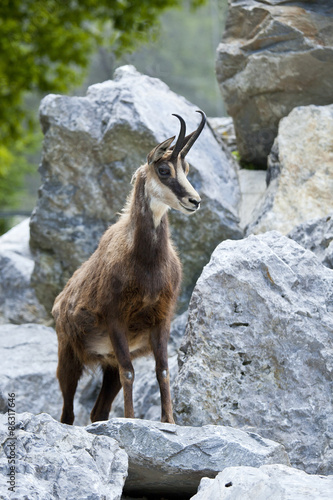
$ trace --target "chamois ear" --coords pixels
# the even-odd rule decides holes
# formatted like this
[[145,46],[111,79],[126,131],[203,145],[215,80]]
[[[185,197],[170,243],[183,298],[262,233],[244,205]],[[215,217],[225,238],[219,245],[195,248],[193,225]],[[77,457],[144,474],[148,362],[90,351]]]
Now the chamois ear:
[[159,160],[166,152],[170,147],[175,138],[175,136],[172,137],[164,141],[158,145],[148,154],[147,159],[149,165]]

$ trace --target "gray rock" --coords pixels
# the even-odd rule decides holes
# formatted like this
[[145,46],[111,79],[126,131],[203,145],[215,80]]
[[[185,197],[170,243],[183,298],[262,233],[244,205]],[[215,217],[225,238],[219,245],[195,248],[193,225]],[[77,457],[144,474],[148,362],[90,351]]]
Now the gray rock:
[[167,495],[193,495],[196,491],[201,478],[205,476],[213,477],[225,467],[233,465],[250,465],[257,467],[263,464],[279,463],[288,464],[289,460],[283,447],[273,441],[262,439],[259,435],[246,433],[235,429],[210,425],[199,428],[188,427],[131,419],[115,419],[104,422],[98,422],[86,427],[87,431],[95,434],[108,436],[116,439],[129,456],[129,470],[124,489],[124,494]]
[[[160,391],[156,377],[155,370],[155,361],[152,355],[142,358],[138,358],[133,361],[135,372],[135,380],[133,388],[133,399],[135,411],[135,416],[142,419],[160,421],[161,417],[161,410]],[[170,377],[171,395],[173,397],[173,384],[178,372],[178,350],[182,342],[185,330],[188,315],[187,311],[174,319],[171,326],[170,338],[168,348],[168,357]],[[110,418],[119,417],[124,417],[124,412],[123,391],[120,392],[111,406]]]
[[287,236],[295,241],[305,248],[310,250],[315,253],[321,262],[326,266],[333,269],[333,214],[332,214],[325,217],[312,219],[295,227]]
[[331,2],[274,0],[230,0],[226,28],[222,41],[217,49],[216,73],[228,114],[233,118],[236,132],[238,149],[243,159],[258,164],[265,165],[275,137],[280,119],[288,114],[294,107],[312,104],[323,105],[332,103],[333,57],[333,35],[332,26],[333,8]]
[[191,299],[188,322],[180,360],[180,370],[174,385],[176,424],[187,425],[222,424],[254,432],[283,444],[288,452],[293,465],[310,473],[333,473],[333,403],[332,399],[333,383],[333,271],[322,265],[314,254],[278,232],[270,232],[263,235],[249,237],[237,242],[227,241],[218,246],[196,285]]
[[[50,310],[55,296],[62,288],[75,269],[94,251],[102,234],[108,226],[116,221],[118,212],[123,208],[129,191],[132,174],[145,160],[147,154],[156,144],[178,133],[179,123],[172,113],[183,115],[189,130],[194,130],[199,122],[197,108],[183,98],[175,94],[160,80],[142,75],[131,66],[123,66],[116,71],[114,80],[91,86],[86,97],[69,97],[57,95],[50,95],[44,98],[40,107],[40,119],[45,137],[41,168],[42,183],[38,204],[31,218],[31,243],[36,253],[36,264],[33,277],[38,297]],[[190,180],[203,198],[202,208],[196,217],[189,218],[179,213],[171,213],[171,225],[173,237],[179,249],[184,266],[184,278],[182,302],[184,306],[198,276],[218,241],[228,238],[240,238],[242,233],[238,226],[238,206],[240,198],[237,174],[233,165],[217,142],[211,130],[207,125],[187,157],[191,165]]]
[[[34,324],[18,325],[9,324],[0,326],[0,357],[1,361],[0,368],[0,412],[7,412],[7,394],[15,392],[18,412],[29,412],[35,414],[43,412],[49,413],[53,418],[59,420],[62,406],[62,397],[56,377],[57,359],[57,339],[55,331],[50,327]],[[90,412],[96,399],[101,377],[87,372],[80,380],[75,399],[75,412],[76,418],[75,423],[79,425],[87,425],[90,421]]]
[[332,210],[333,176],[333,105],[328,106],[309,106],[296,108],[286,117],[282,119],[279,125],[279,130],[272,153],[272,170],[269,174],[270,182],[262,202],[252,216],[252,220],[246,230],[247,234],[252,233],[256,234],[276,229],[285,235],[296,226],[315,217],[326,217]]
[[0,237],[0,273],[1,277],[0,284],[0,324],[7,323],[15,323],[17,324],[31,322],[42,323],[46,322],[50,319],[45,310],[38,300],[35,292],[31,285],[31,277],[34,266],[34,261],[29,246],[29,218],[22,222]]
[[331,500],[333,489],[333,476],[318,476],[306,474],[305,472],[282,465],[265,465],[258,468],[248,467],[231,467],[218,474],[214,480],[205,478],[201,481],[199,490],[197,494],[193,496],[191,500],[265,500],[269,499],[280,500]]
[[242,198],[241,201],[239,213],[240,219],[240,226],[245,229],[253,219],[253,214],[258,209],[266,192],[266,172],[262,170],[256,170],[240,169],[238,173]]
[[127,472],[128,459],[126,453],[121,449],[116,441],[105,436],[93,436],[84,429],[60,424],[46,414],[35,416],[28,413],[15,415],[16,423],[14,432],[15,440],[8,433],[8,415],[0,415],[0,442],[4,451],[0,458],[0,473],[5,485],[8,479],[8,458],[11,453],[15,453],[15,493],[7,490],[8,485],[1,490],[1,499],[6,500],[17,500],[25,498],[32,500],[75,500],[79,499],[100,500],[120,500],[123,487]]

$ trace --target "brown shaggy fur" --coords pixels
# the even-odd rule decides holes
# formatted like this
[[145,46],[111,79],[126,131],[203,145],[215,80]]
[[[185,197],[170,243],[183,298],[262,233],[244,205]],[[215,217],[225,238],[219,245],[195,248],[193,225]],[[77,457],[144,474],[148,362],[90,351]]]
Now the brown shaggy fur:
[[[181,264],[170,239],[167,214],[168,205],[184,212],[194,212],[199,206],[200,198],[186,178],[189,166],[184,159],[179,157],[168,162],[173,151],[168,150],[173,137],[155,148],[148,156],[148,163],[138,169],[134,177],[134,186],[124,210],[117,223],[110,227],[101,238],[98,248],[91,256],[73,275],[55,301],[52,312],[55,319],[59,350],[59,359],[57,373],[64,400],[61,422],[72,424],[74,420],[73,401],[78,381],[85,366],[100,364],[103,370],[104,376],[101,390],[91,414],[91,421],[107,419],[114,398],[122,386],[124,391],[125,417],[134,417],[132,387],[134,378],[133,359],[153,351],[156,362],[156,371],[161,393],[162,421],[173,422],[167,354],[167,347],[171,320],[179,291],[181,276]],[[163,183],[163,172],[157,173],[161,164],[172,171],[172,179]]]

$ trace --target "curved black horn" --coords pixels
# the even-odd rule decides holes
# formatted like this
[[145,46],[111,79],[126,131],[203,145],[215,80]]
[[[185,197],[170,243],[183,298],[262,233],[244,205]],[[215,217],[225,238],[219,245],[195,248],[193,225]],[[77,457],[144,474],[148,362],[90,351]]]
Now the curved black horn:
[[205,113],[199,110],[195,111],[199,113],[203,116],[202,117],[201,122],[199,126],[196,131],[195,131],[190,135],[189,139],[183,148],[180,152],[181,157],[183,158],[186,156],[193,145],[198,138],[202,131],[206,122],[206,117]]
[[180,116],[176,114],[172,114],[179,119],[181,126],[178,138],[176,143],[173,149],[172,156],[171,154],[170,160],[175,159],[178,155],[183,145],[183,142],[185,137],[186,129],[186,125],[184,119]]

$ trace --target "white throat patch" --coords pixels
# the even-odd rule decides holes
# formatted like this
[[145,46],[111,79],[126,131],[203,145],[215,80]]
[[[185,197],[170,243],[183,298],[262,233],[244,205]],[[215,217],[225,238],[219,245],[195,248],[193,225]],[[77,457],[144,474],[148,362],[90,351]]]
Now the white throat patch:
[[158,199],[154,197],[152,197],[150,203],[150,207],[152,211],[153,215],[154,226],[156,229],[159,225],[164,214],[168,211],[169,207]]
[[164,198],[163,186],[158,182],[154,179],[149,179],[149,185],[147,185],[146,196],[150,197],[150,208],[153,214],[154,227],[157,228],[160,223],[162,218],[169,208],[169,206],[160,200]]

